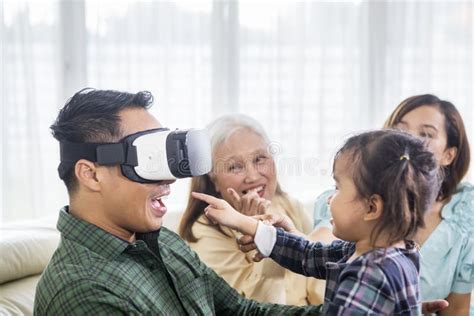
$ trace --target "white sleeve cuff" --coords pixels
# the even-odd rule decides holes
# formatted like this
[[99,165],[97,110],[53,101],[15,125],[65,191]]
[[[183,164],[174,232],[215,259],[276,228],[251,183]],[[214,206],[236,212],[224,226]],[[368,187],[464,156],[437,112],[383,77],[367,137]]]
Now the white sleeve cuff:
[[259,220],[256,233],[254,238],[254,242],[259,252],[265,257],[269,257],[273,249],[276,242],[277,233],[276,228],[271,225],[266,224]]

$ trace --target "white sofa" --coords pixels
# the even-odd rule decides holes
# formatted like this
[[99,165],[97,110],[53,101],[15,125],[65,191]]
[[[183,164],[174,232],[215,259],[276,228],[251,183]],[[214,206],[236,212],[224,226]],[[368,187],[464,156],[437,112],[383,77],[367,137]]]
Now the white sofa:
[[[49,218],[44,220],[33,222],[26,222],[0,226],[0,316],[7,315],[32,315],[36,286],[40,278],[42,272],[46,266],[58,244],[60,238],[59,233],[56,229],[56,218]],[[177,212],[169,212],[165,216],[163,225],[176,232],[181,213]]]

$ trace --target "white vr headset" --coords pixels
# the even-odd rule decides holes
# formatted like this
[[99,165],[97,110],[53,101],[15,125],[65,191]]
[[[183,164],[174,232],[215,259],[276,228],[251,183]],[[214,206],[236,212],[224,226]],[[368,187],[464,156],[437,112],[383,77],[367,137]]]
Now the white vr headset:
[[171,131],[165,128],[160,128],[138,132],[125,137],[118,143],[82,143],[60,142],[60,164],[58,168],[59,175],[62,180],[79,159],[85,159],[103,165],[120,165],[122,174],[132,181],[142,183],[155,183],[161,181],[202,175],[210,172],[212,164],[210,142],[206,129],[177,130]]

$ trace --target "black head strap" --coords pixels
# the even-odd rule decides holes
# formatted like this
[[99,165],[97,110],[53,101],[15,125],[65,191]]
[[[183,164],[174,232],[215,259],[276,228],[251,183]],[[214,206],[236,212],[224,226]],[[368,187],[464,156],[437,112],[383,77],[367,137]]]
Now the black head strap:
[[135,146],[127,146],[123,143],[82,143],[60,142],[60,158],[61,162],[58,168],[59,175],[61,179],[64,177],[67,172],[78,160],[83,159],[98,163],[100,165],[118,165],[116,164],[124,165],[137,166],[138,164],[136,148]]

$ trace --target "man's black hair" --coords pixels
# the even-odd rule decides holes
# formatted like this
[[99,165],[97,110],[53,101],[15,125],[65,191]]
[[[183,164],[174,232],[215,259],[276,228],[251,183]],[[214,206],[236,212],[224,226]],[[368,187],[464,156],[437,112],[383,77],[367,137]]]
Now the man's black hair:
[[[153,97],[151,93],[147,91],[142,91],[134,94],[130,93],[111,90],[98,90],[90,88],[84,88],[71,97],[60,111],[54,123],[50,128],[54,137],[60,142],[87,143],[100,143],[115,142],[119,140],[123,137],[120,125],[120,119],[119,112],[128,108],[138,108],[149,109],[152,105],[153,101]],[[75,176],[73,165],[63,179],[70,195],[77,188],[77,180]]]

